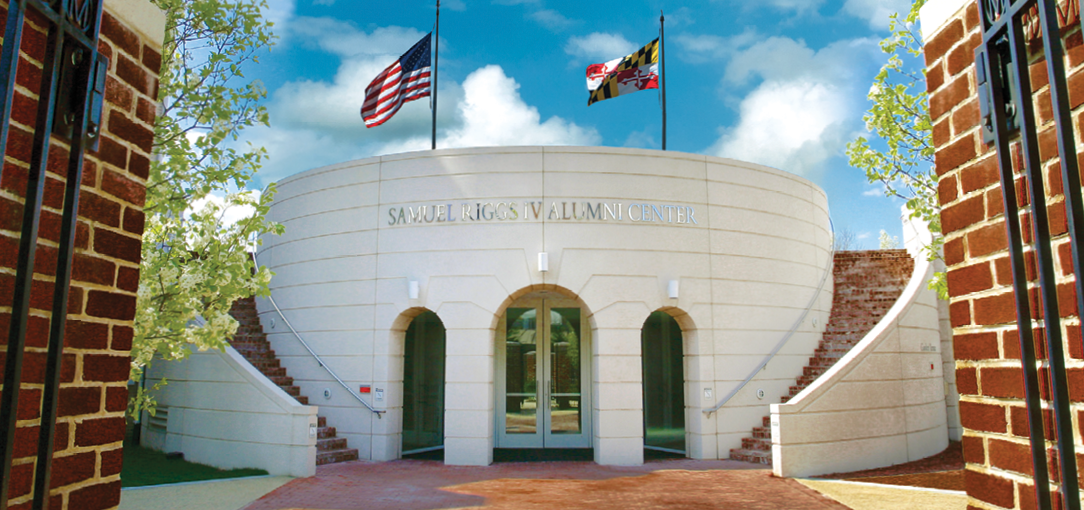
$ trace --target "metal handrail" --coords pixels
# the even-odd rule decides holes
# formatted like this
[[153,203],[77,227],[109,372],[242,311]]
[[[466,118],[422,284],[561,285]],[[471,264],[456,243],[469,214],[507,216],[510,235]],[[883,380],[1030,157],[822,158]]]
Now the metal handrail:
[[[271,295],[269,289],[268,299],[278,314],[294,335],[317,362],[319,366],[325,369],[346,391],[380,419],[382,414],[387,410],[379,410],[374,408],[357,394],[353,392],[349,386],[329,367],[325,364],[318,354],[313,350],[296,330],[282,312]],[[260,267],[256,259],[255,252],[252,257],[256,270]]]
[[831,274],[834,266],[835,240],[834,225],[829,217],[832,234],[832,244],[829,250],[828,262],[820,282],[809,303],[789,330],[766,357],[752,370],[746,378],[714,407],[703,411],[704,415],[709,416],[720,409],[755,377],[781,349],[790,339],[805,319],[819,297],[830,274]]

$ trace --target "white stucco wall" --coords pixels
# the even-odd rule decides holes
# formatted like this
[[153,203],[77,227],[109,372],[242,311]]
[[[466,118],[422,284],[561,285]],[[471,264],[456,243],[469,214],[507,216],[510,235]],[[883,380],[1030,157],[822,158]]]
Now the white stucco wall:
[[[820,339],[831,305],[831,279],[796,335],[762,373],[716,414],[703,413],[739,383],[787,331],[814,294],[828,263],[830,230],[825,192],[801,177],[754,164],[684,153],[590,147],[508,147],[429,151],[353,161],[300,173],[281,181],[269,217],[286,225],[284,236],[264,238],[257,260],[275,272],[270,288],[283,313],[327,363],[353,389],[364,383],[386,391],[383,403],[363,397],[388,413],[377,419],[336,386],[283,325],[265,299],[257,301],[271,344],[295,381],[363,459],[386,460],[400,456],[403,331],[420,308],[436,312],[447,329],[445,459],[451,464],[489,464],[494,442],[495,326],[512,298],[545,286],[581,301],[593,334],[593,446],[598,463],[639,464],[643,456],[640,344],[641,325],[652,311],[668,308],[685,330],[687,454],[695,458],[726,458],[795,381]],[[545,219],[551,202],[622,203],[623,221]],[[694,207],[697,223],[628,221],[630,203]],[[456,222],[391,224],[398,208],[451,203]],[[517,220],[464,221],[459,204],[520,203]],[[543,202],[543,218],[523,217],[523,202]],[[537,254],[549,253],[549,272],[537,271]],[[680,281],[680,298],[668,299],[667,284]],[[419,282],[419,299],[408,298],[409,281]],[[321,397],[324,388],[333,388],[331,399]]]
[[[950,380],[944,376],[945,363],[941,352],[945,347],[939,314],[943,311],[935,292],[926,287],[935,269],[919,247],[930,240],[928,232],[905,221],[905,244],[916,263],[910,280],[897,301],[884,317],[849,353],[817,380],[787,403],[771,405],[773,470],[778,477],[802,477],[883,467],[921,459],[938,453],[948,446],[950,413],[957,413],[956,401],[945,402]],[[952,423],[959,424],[958,415]]]
[[268,380],[230,346],[224,351],[193,352],[187,360],[172,362],[156,361],[147,372],[148,387],[165,377],[167,384],[154,394],[161,412],[157,419],[143,415],[142,443],[146,446],[168,452],[183,451],[186,460],[225,469],[242,468],[261,468],[273,475],[310,476],[315,475],[317,407],[302,405]]

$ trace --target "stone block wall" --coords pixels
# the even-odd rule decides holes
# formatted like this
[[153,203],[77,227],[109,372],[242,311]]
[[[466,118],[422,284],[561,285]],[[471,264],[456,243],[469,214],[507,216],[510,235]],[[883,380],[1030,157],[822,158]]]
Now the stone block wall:
[[[978,6],[974,0],[931,0],[921,12],[931,119],[944,232],[956,372],[960,403],[969,508],[1035,508],[1035,502],[1019,343],[996,148],[982,142],[974,52],[982,37]],[[1056,272],[1064,345],[1054,346],[1067,352],[1068,378],[1075,422],[1074,439],[1077,452],[1084,451],[1079,430],[1084,411],[1084,351],[1077,314],[1061,178],[1046,69],[1035,29],[1029,28],[1030,78],[1038,120],[1039,145],[1044,178],[1043,186],[1047,195],[1050,230],[1056,253]],[[1067,52],[1068,85],[1078,152],[1084,117],[1084,55],[1076,2],[1061,1],[1059,7],[1063,25],[1069,27],[1063,38]],[[1021,224],[1025,243],[1032,242],[1031,212],[1022,167],[1019,136],[1011,145],[1017,196],[1021,209]],[[1052,415],[1047,410],[1044,435],[1048,440],[1048,457],[1056,456]],[[1037,285],[1034,252],[1025,246],[1028,278]],[[1046,358],[1042,328],[1036,328],[1037,358]],[[1044,366],[1039,379],[1044,400],[1049,398],[1049,378]],[[1032,317],[1042,317],[1036,289],[1031,295]],[[1052,481],[1057,483],[1057,463],[1048,461]],[[1054,504],[1060,506],[1055,493]]]
[[[100,150],[85,155],[65,342],[49,508],[92,510],[117,507],[120,497],[120,482],[129,364],[144,217],[145,186],[151,159],[164,15],[145,0],[106,0],[99,50],[110,59]],[[24,358],[9,503],[11,509],[30,509],[51,307],[69,147],[66,140],[54,137],[51,145],[31,298],[31,314]],[[5,363],[19,241],[47,29],[46,20],[29,8],[23,34],[10,131],[0,184],[0,350],[0,373]],[[0,20],[6,19],[7,1],[0,1]]]

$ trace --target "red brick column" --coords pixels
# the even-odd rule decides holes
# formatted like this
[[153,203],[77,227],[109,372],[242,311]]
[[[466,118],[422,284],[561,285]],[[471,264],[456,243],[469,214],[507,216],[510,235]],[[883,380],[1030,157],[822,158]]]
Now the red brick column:
[[[121,449],[124,432],[128,374],[144,217],[143,209],[152,148],[161,42],[147,40],[130,24],[106,11],[103,15],[99,50],[110,59],[103,133],[98,152],[86,153],[73,267],[52,476],[51,507],[87,510],[116,507],[120,498]],[[43,384],[47,339],[69,147],[64,139],[52,139],[31,299],[32,307],[20,395],[9,508],[22,510],[30,507]],[[6,350],[17,254],[47,24],[30,9],[24,31],[7,153],[0,183],[0,348]],[[0,21],[6,18],[6,1],[0,1]],[[0,352],[0,372],[6,354]]]
[[[984,145],[980,131],[973,52],[982,39],[977,2],[970,0],[935,31],[928,30],[925,51],[929,97],[943,225],[946,241],[944,252],[948,279],[961,418],[964,429],[963,445],[970,508],[1035,508],[1035,501],[1018,335],[1002,198],[995,147]],[[1030,72],[1039,127],[1039,140],[1051,230],[1057,252],[1059,301],[1062,317],[1069,317],[1063,333],[1066,345],[1056,346],[1069,352],[1068,367],[1073,412],[1077,414],[1075,440],[1078,453],[1083,451],[1079,428],[1084,410],[1084,352],[1075,305],[1060,169],[1056,160],[1057,150],[1045,65],[1040,48],[1031,61]],[[1073,22],[1066,40],[1073,112],[1079,148],[1084,95],[1084,52],[1078,23]],[[1011,146],[1025,243],[1032,241],[1030,207],[1020,167],[1019,139]],[[1055,457],[1052,417],[1047,410],[1045,428],[1049,457]],[[1034,252],[1025,247],[1028,279],[1037,283]],[[1045,346],[1041,328],[1036,328],[1037,357],[1045,359]],[[1049,398],[1049,377],[1044,368],[1039,376],[1044,400]],[[1032,317],[1042,318],[1036,289],[1031,292]],[[1056,461],[1047,459],[1052,483],[1059,481]]]

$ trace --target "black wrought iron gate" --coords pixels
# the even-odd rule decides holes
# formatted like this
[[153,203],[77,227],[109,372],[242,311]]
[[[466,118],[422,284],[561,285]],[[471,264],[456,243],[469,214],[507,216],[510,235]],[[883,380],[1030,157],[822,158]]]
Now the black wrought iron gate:
[[84,151],[96,149],[108,63],[97,51],[103,0],[9,0],[0,65],[0,164],[7,156],[7,142],[25,19],[29,8],[37,12],[36,20],[46,19],[48,32],[44,54],[22,222],[3,384],[0,400],[0,457],[3,463],[0,474],[0,510],[7,510],[23,356],[27,333],[36,248],[46,179],[46,164],[53,135],[70,144],[52,307],[34,482],[33,509],[47,509],[64,335]]
[[[1084,211],[1068,93],[1063,45],[1056,0],[978,0],[983,31],[981,45],[976,50],[976,66],[984,139],[995,144],[1004,204],[1021,355],[1022,359],[1036,501],[1039,508],[1051,508],[1052,503],[1047,466],[1047,452],[1033,328],[1041,321],[1046,340],[1051,392],[1049,406],[1053,411],[1062,507],[1069,509],[1080,509],[1080,500],[1073,430],[1063,349],[1063,340],[1050,229],[1029,69],[1029,46],[1025,36],[1025,26],[1038,27],[1042,41],[1042,55],[1035,49],[1034,59],[1045,59],[1053,111],[1075,281],[1077,315],[1084,318],[1084,274],[1081,270],[1081,245],[1084,241]],[[1030,205],[1031,226],[1042,307],[1038,321],[1032,315],[1024,253],[1024,241],[1010,146],[1019,130],[1022,171]],[[1082,342],[1082,338],[1069,338],[1068,342]]]

